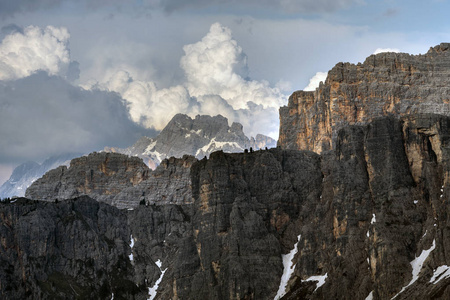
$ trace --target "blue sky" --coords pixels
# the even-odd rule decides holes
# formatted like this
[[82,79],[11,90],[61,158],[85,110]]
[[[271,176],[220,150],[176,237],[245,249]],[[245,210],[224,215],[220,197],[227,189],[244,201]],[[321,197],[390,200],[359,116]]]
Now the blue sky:
[[[138,135],[155,135],[173,114],[180,112],[191,114],[223,114],[232,121],[241,121],[247,134],[265,133],[277,139],[278,123],[278,106],[284,105],[292,92],[306,87],[317,72],[326,72],[340,61],[358,63],[379,49],[393,49],[414,54],[425,53],[431,46],[450,41],[449,0],[430,1],[308,0],[304,1],[236,0],[142,0],[138,1],[100,0],[89,1],[49,0],[0,0],[0,129],[0,183],[7,179],[14,166],[27,160],[41,161],[46,157],[66,151],[78,152],[99,150],[106,146],[126,146]],[[19,115],[27,116],[30,124],[21,126],[12,125]],[[29,108],[36,104],[48,108],[37,113]],[[111,124],[116,124],[118,134],[110,134]],[[76,94],[90,105],[83,106]],[[89,116],[90,120],[83,120],[83,116]],[[16,92],[19,85],[23,92]]]

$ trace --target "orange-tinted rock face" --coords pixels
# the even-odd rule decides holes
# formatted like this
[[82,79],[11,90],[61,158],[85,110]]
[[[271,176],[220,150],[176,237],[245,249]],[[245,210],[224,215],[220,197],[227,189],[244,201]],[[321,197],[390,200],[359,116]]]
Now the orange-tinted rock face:
[[430,49],[426,55],[412,55],[401,53],[383,53],[369,56],[362,64],[339,63],[329,71],[326,81],[313,92],[298,91],[293,93],[289,99],[288,106],[280,108],[280,133],[278,145],[285,149],[294,149],[311,150],[318,153],[334,148],[338,130],[348,125],[359,125],[366,124],[378,117],[390,115],[401,116],[417,113],[432,113],[446,115],[450,115],[450,107],[449,103],[450,93],[450,44],[444,43]]
[[80,157],[72,160],[69,169],[65,166],[61,166],[48,172],[41,178],[35,181],[26,191],[26,196],[30,198],[50,201],[68,199],[81,195],[88,195],[100,201],[106,202],[110,204],[114,196],[126,188],[135,186],[148,178],[151,171],[143,162],[140,158],[128,156],[116,153],[104,153],[92,153],[88,156]]

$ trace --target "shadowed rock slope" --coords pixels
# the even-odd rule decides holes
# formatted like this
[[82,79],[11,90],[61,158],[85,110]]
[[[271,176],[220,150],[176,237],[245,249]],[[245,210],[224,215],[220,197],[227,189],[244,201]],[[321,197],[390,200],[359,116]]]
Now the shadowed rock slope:
[[[131,210],[123,210],[87,199],[50,203],[21,200],[0,205],[0,215],[2,219],[0,259],[1,296],[8,298],[47,298],[57,295],[68,299],[87,295],[102,299],[118,298],[141,299],[148,297],[148,289],[159,282],[156,299],[274,299],[277,294],[287,299],[389,299],[449,299],[450,263],[449,198],[450,118],[430,113],[399,118],[391,117],[379,118],[364,126],[348,126],[337,132],[335,150],[323,152],[321,156],[312,152],[276,149],[237,154],[213,153],[210,158],[192,162],[188,157],[167,162],[161,174],[170,178],[177,172],[172,166],[189,166],[189,176],[186,184],[177,188],[191,194],[190,201],[180,200],[148,199]],[[282,274],[291,267],[293,273],[282,283]],[[98,258],[100,262],[88,260],[92,256]],[[102,264],[104,257],[108,257],[108,264]],[[293,260],[284,259],[290,253]],[[62,282],[54,278],[68,278]],[[137,186],[149,180],[144,178]],[[76,203],[83,203],[83,209]]]

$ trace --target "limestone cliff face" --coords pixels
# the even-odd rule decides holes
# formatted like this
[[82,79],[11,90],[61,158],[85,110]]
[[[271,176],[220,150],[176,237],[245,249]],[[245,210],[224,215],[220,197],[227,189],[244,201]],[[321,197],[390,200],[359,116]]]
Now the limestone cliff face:
[[5,299],[110,299],[113,291],[117,298],[133,299],[135,295],[146,292],[146,287],[139,288],[134,282],[132,265],[128,259],[129,248],[127,243],[130,235],[127,226],[127,217],[125,213],[106,204],[97,202],[87,198],[80,198],[76,200],[57,203],[42,202],[19,199],[10,204],[0,203],[0,218],[2,226],[0,228],[1,243],[0,248],[0,298]]
[[138,184],[124,189],[113,198],[112,205],[122,208],[133,208],[141,204],[153,205],[154,204],[159,205],[176,204],[180,205],[192,203],[191,176],[190,178],[191,166],[198,160],[191,156],[186,155],[181,158],[176,158],[172,157],[168,159],[164,159],[158,167],[144,180]]
[[[349,126],[338,132],[336,140],[336,150],[326,153],[322,157],[323,187],[321,196],[301,229],[301,239],[298,245],[299,251],[295,274],[291,279],[291,289],[285,299],[363,299],[370,294],[376,299],[434,299],[445,299],[450,296],[449,277],[444,275],[441,281],[436,281],[442,273],[436,272],[440,267],[448,264],[449,238],[448,226],[449,200],[448,196],[449,177],[448,150],[450,118],[434,115],[405,116],[399,120],[393,117],[377,119],[365,126]],[[317,285],[307,280],[310,276],[327,274],[324,285],[316,290]],[[423,265],[417,263],[422,260]]]
[[119,192],[128,187],[134,186],[147,179],[151,171],[143,162],[140,158],[113,153],[93,153],[89,155],[77,158],[72,160],[69,167],[61,166],[48,172],[41,178],[35,181],[26,191],[25,196],[31,199],[53,201],[56,199],[62,200],[69,199],[82,195],[89,195],[97,200],[110,203]]
[[[1,229],[0,259],[1,297],[6,298],[32,298],[39,293],[43,299],[56,294],[68,299],[87,294],[100,299],[110,299],[113,292],[116,298],[141,299],[148,297],[147,290],[159,282],[156,299],[274,299],[277,295],[287,299],[365,299],[370,295],[374,299],[448,299],[450,295],[450,203],[450,117],[430,114],[378,118],[366,125],[347,126],[337,133],[335,149],[321,154],[305,151],[276,149],[237,154],[213,153],[210,158],[197,161],[187,157],[183,160],[167,161],[159,173],[169,181],[174,180],[173,189],[180,189],[180,201],[162,197],[130,210],[121,210],[92,200],[83,202],[83,209],[73,200],[56,203],[17,202],[0,204]],[[90,262],[90,256],[100,257],[111,256],[113,266]],[[114,283],[121,278],[126,286],[130,281],[136,286],[127,293]],[[146,186],[154,192],[167,187],[160,182]],[[283,272],[292,267],[292,272],[281,286]],[[74,289],[56,280],[57,275],[68,280]],[[179,187],[175,181],[186,177],[188,184]],[[99,279],[99,285],[87,283]],[[110,248],[102,248],[103,240]],[[282,259],[290,253],[292,259]],[[78,266],[73,270],[66,266]]]
[[328,74],[326,81],[313,92],[300,91],[293,93],[289,99],[288,106],[280,108],[280,132],[278,145],[286,149],[295,149],[310,150],[318,153],[334,148],[338,130],[346,126],[366,124],[378,117],[391,115],[400,116],[418,113],[430,113],[450,115],[450,88],[448,84],[450,75],[450,44],[443,43],[431,49],[424,55],[411,55],[403,53],[383,53],[369,56],[363,64],[338,63]]
[[108,203],[119,208],[134,208],[140,204],[192,204],[192,196],[190,176],[190,170],[193,163],[197,161],[194,157],[186,155],[178,159],[173,157],[163,160],[154,172],[146,166],[140,158],[116,153],[102,153],[95,153],[72,160],[69,168],[62,166],[49,171],[41,178],[35,181],[26,191],[26,197],[37,200],[52,201],[56,199],[61,201],[84,195],[96,200]]

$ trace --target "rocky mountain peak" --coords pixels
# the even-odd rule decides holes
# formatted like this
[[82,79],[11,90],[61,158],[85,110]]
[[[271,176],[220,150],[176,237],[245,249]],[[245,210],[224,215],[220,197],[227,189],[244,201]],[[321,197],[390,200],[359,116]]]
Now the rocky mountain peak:
[[311,150],[318,153],[335,148],[337,133],[344,126],[367,124],[376,118],[391,115],[398,117],[412,114],[425,113],[432,113],[450,116],[450,87],[447,82],[450,75],[450,54],[448,43],[443,43],[429,50],[425,55],[413,55],[402,53],[382,53],[370,56],[362,63],[355,64],[347,63],[338,63],[328,73],[326,81],[313,92],[298,91],[293,93],[289,99],[288,106],[280,108],[280,134],[278,143],[282,148]]
[[214,116],[202,115],[198,115],[193,119],[186,115],[177,113],[156,138],[142,138],[135,144],[129,148],[123,149],[105,148],[105,151],[112,151],[141,157],[153,170],[157,165],[161,163],[164,158],[168,158],[172,156],[180,158],[184,155],[191,155],[199,159],[209,156],[212,152],[220,150],[227,152],[241,152],[252,147],[254,150],[267,147],[270,148],[276,146],[276,141],[269,137],[258,134],[256,139],[252,137],[248,138],[243,131],[243,127],[240,123],[234,122],[229,127],[228,119],[220,115]]

